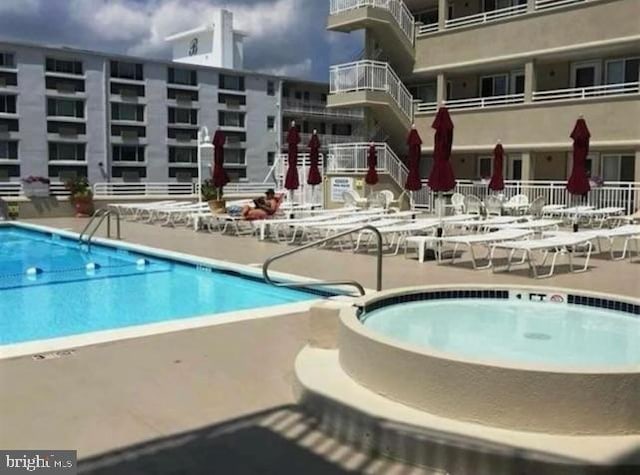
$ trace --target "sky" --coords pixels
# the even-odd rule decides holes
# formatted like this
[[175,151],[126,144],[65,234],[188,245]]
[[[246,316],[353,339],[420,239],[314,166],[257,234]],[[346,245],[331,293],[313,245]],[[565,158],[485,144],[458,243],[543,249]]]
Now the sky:
[[362,48],[362,38],[358,33],[346,34],[326,31],[329,0],[0,0],[0,38],[67,46],[153,58],[171,59],[171,52],[164,40],[167,35],[197,27],[204,23],[212,10],[223,7],[233,11],[235,28],[248,32],[250,36],[245,40],[245,69],[323,81],[327,81],[329,65],[357,60]]

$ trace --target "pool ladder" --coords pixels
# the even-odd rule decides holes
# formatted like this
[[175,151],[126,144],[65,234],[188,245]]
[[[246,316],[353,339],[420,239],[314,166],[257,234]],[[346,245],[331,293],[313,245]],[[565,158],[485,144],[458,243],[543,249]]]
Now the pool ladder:
[[90,250],[92,239],[106,218],[107,220],[107,237],[111,239],[111,217],[116,216],[116,237],[119,241],[121,238],[121,227],[120,223],[121,219],[119,212],[115,210],[103,209],[98,209],[93,215],[91,219],[80,234],[78,238],[78,243],[81,245],[86,242],[87,246],[87,250]]
[[376,290],[381,292],[382,288],[383,237],[379,230],[375,227],[371,225],[364,225],[337,234],[333,234],[323,239],[306,244],[283,252],[270,257],[265,261],[262,267],[263,276],[265,281],[270,284],[279,287],[294,288],[340,286],[348,286],[356,288],[362,297],[366,294],[364,287],[358,282],[353,280],[333,281],[314,281],[299,283],[275,282],[269,275],[269,268],[272,263],[283,258],[315,247],[358,232],[369,231],[375,235],[377,241],[376,268]]

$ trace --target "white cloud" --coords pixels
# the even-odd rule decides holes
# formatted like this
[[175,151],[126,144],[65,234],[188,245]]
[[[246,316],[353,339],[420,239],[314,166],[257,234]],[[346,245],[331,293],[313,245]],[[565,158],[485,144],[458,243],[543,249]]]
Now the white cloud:
[[146,34],[148,29],[148,22],[147,13],[134,5],[122,0],[91,2],[84,0],[72,0],[70,11],[73,17],[87,27],[94,33],[106,40],[132,40]]
[[37,11],[40,7],[40,0],[0,0],[0,14],[8,14],[8,13],[21,15],[25,15],[33,13]]
[[304,77],[309,76],[312,70],[312,61],[309,57],[301,62],[293,64],[285,65],[273,68],[266,68],[262,70],[262,72],[278,76],[299,77]]

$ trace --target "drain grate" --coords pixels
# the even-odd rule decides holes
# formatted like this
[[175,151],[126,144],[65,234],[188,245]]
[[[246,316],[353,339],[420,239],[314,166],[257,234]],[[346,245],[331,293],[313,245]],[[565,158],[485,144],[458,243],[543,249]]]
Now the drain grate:
[[53,352],[49,353],[37,354],[32,356],[32,360],[40,361],[58,359],[65,357],[72,356],[75,354],[75,350],[65,350],[61,351]]

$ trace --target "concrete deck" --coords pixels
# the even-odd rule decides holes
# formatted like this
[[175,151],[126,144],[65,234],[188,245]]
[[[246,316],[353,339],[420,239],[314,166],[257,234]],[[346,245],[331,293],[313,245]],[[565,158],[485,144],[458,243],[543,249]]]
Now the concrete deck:
[[[389,462],[340,444],[318,431],[314,421],[292,405],[293,359],[306,342],[308,321],[294,316],[236,323],[78,349],[75,353],[60,358],[36,361],[29,357],[0,361],[0,448],[62,448],[79,450],[82,473],[231,473],[235,474],[334,473],[434,473]],[[461,266],[438,266],[400,257],[387,257],[384,262],[384,288],[424,284],[490,282],[579,288],[636,296],[640,295],[640,265],[595,258],[590,273],[570,275],[561,273],[555,278],[536,282],[528,276],[528,271],[498,275]],[[250,238],[239,238],[126,222],[122,234],[126,241],[244,264],[256,264],[286,247]],[[278,270],[321,279],[349,278],[359,280],[368,287],[374,287],[374,260],[371,256],[316,250],[294,257],[274,267]],[[85,226],[86,220],[64,219],[35,219],[32,223],[79,231]]]

